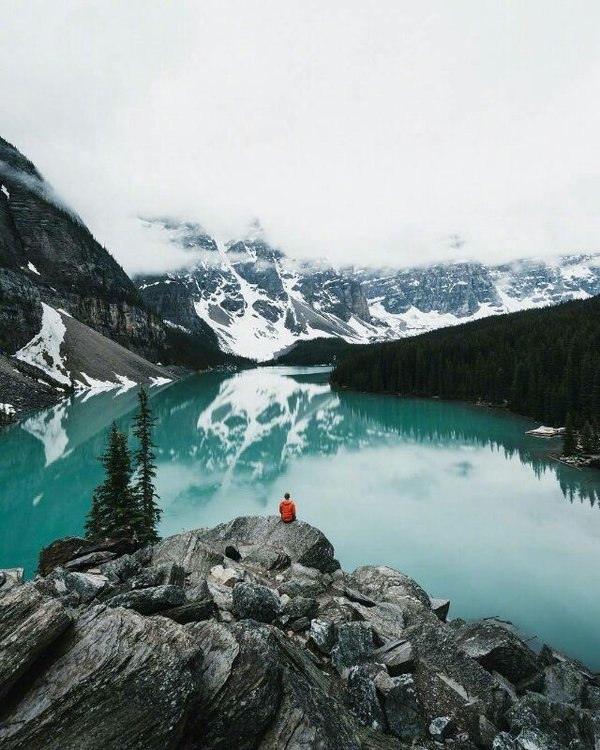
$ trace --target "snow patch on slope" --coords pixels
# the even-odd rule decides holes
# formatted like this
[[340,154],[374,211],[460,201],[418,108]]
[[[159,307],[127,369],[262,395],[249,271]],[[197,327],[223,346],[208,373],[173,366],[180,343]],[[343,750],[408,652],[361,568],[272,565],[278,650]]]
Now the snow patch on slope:
[[36,367],[58,382],[70,386],[70,379],[67,368],[60,352],[66,329],[60,314],[56,310],[44,303],[41,303],[43,310],[41,331],[27,344],[15,354],[16,358]]

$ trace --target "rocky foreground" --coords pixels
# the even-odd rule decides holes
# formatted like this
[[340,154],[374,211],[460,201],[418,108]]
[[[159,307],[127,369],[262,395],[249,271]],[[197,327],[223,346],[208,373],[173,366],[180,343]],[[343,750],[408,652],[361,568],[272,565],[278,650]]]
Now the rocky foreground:
[[497,750],[597,750],[600,746],[600,681],[581,664],[546,646],[537,655],[505,625],[494,621],[446,621],[448,602],[432,600],[414,580],[388,567],[363,566],[351,574],[341,571],[331,544],[320,531],[302,522],[284,525],[275,517],[243,517],[217,527],[186,532],[134,553],[125,539],[91,547],[82,538],[60,540],[42,553],[41,576],[25,584],[8,571],[0,574],[0,749],[111,750],[181,748],[288,750],[390,750],[406,748],[493,748]]

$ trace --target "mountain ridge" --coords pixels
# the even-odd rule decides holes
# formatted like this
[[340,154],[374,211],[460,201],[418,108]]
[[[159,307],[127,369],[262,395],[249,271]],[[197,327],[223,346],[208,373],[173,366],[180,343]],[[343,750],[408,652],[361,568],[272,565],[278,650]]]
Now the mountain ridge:
[[339,338],[350,343],[371,343],[396,339],[493,315],[555,304],[572,299],[581,299],[600,294],[600,253],[563,255],[551,261],[533,258],[492,265],[474,261],[461,261],[397,268],[342,266],[338,268],[323,260],[294,260],[267,243],[255,226],[247,238],[223,243],[214,239],[200,224],[164,218],[144,219],[146,229],[163,234],[161,238],[191,253],[188,266],[164,274],[140,275],[135,278],[140,293],[150,307],[169,324],[193,331],[199,326],[213,331],[222,349],[264,361],[276,358],[300,342],[326,337]]

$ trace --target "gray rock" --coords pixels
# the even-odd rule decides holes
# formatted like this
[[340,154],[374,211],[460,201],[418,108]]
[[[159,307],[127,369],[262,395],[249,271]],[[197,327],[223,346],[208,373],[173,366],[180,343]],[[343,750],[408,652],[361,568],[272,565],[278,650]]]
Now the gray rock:
[[435,739],[439,741],[444,741],[451,736],[455,729],[455,725],[451,717],[445,716],[443,717],[437,717],[429,724],[429,734]]
[[376,676],[381,672],[386,670],[382,666],[373,664],[365,664],[352,667],[349,672],[347,684],[348,701],[353,713],[361,724],[383,731],[387,730],[387,724],[375,683]]
[[210,598],[205,600],[199,600],[188,602],[173,608],[160,611],[159,614],[181,624],[203,621],[212,617],[215,611],[214,599]]
[[6,591],[13,586],[23,583],[24,569],[22,568],[8,568],[0,570],[0,588]]
[[156,566],[165,563],[176,563],[182,567],[188,581],[193,584],[206,577],[214,566],[224,563],[224,545],[221,553],[202,541],[200,535],[204,530],[188,532],[167,538],[152,547],[150,560],[146,563]]
[[430,605],[432,610],[441,621],[446,622],[446,621],[450,606],[450,600],[446,599],[430,598]]
[[116,559],[101,565],[100,570],[102,574],[108,577],[110,581],[117,584],[123,582],[139,573],[141,569],[141,564],[136,558],[127,554]]
[[534,693],[528,693],[511,707],[506,716],[511,733],[521,744],[516,746],[530,750],[563,750],[563,748],[577,748],[581,750],[594,750],[594,727],[592,715],[588,712],[567,704],[554,702]]
[[270,589],[265,586],[241,582],[236,584],[233,589],[233,603],[232,612],[237,619],[250,619],[267,623],[272,622],[279,614],[281,610],[280,602],[278,596]]
[[335,643],[335,627],[333,623],[327,620],[319,619],[312,619],[310,626],[310,639],[324,655],[330,656],[333,647]]
[[557,702],[573,704],[579,706],[583,706],[586,700],[588,681],[584,675],[571,664],[568,662],[564,662],[551,665],[545,668],[543,674],[543,687],[542,692],[549,700]]
[[393,641],[378,649],[374,652],[373,657],[374,661],[385,666],[388,672],[392,676],[397,676],[408,673],[413,671],[415,664],[414,652],[411,643],[405,640]]
[[244,558],[244,563],[250,563],[269,571],[274,570],[278,571],[287,568],[291,563],[290,557],[287,553],[280,549],[260,547],[252,547]]
[[350,623],[343,623],[336,628],[336,642],[331,651],[332,664],[342,676],[346,676],[350,667],[371,661],[373,654],[373,633],[370,624],[363,622],[352,622]]
[[310,620],[314,618],[318,609],[318,602],[313,598],[298,596],[289,600],[283,607],[283,613],[288,616],[290,620],[301,618],[307,618]]
[[65,570],[61,568],[55,568],[45,581],[53,587],[56,596],[62,596],[70,594],[76,594],[80,603],[88,603],[98,596],[108,586],[108,577],[101,575],[96,575],[87,573],[71,572]]
[[400,572],[385,566],[363,566],[356,569],[352,575],[352,579],[357,583],[356,588],[378,602],[386,601],[401,605],[405,603],[404,600],[408,598],[414,600],[425,607],[430,608],[430,599],[426,592],[412,579]]
[[134,590],[119,594],[105,601],[106,605],[111,608],[120,607],[133,610],[144,615],[149,615],[184,605],[186,601],[185,592],[179,586],[165,585]]
[[403,740],[412,740],[426,736],[426,728],[425,713],[419,702],[415,682],[411,675],[404,675],[396,677],[390,677],[382,673],[376,678],[376,686],[381,695],[388,729],[393,735]]
[[210,621],[189,626],[205,655],[202,671],[202,683],[197,704],[191,707],[189,721],[181,743],[181,749],[225,750],[231,748],[260,748],[264,750],[294,749],[361,750],[355,721],[348,710],[332,689],[331,680],[317,668],[298,645],[275,628],[248,620],[228,626]]
[[337,625],[347,622],[362,621],[365,619],[361,612],[361,605],[351,603],[344,597],[323,597],[319,599],[319,606],[318,617],[332,622]]
[[[198,540],[224,553],[226,545],[234,545],[239,549],[256,547],[276,549],[288,555],[291,561],[326,572],[331,572],[339,567],[339,563],[335,562],[333,547],[322,532],[302,521],[286,524],[281,522],[278,516],[248,516],[240,517],[212,529],[201,529],[190,533]],[[159,545],[169,546],[169,540],[167,539]]]
[[97,566],[115,559],[117,557],[116,553],[108,551],[97,551],[76,558],[64,564],[64,568],[69,571],[84,571],[92,567]]
[[58,600],[44,597],[38,592],[31,582],[0,592],[0,699],[4,698],[18,679],[23,676],[40,655],[60,636],[64,633],[71,623],[72,619]]
[[290,623],[289,628],[294,632],[298,633],[302,631],[310,629],[311,621],[306,617],[301,617],[294,620]]
[[524,750],[523,745],[520,744],[518,740],[508,733],[504,732],[501,732],[496,735],[492,743],[492,750]]
[[280,587],[280,591],[293,598],[297,597],[314,598],[319,596],[325,591],[325,587],[320,580],[310,577],[302,576],[297,574],[283,583]]
[[406,625],[406,621],[404,615],[405,608],[390,602],[382,602],[373,607],[366,607],[359,605],[354,605],[355,612],[359,614],[361,618],[371,623],[374,631],[378,640],[385,644],[388,641],[402,639]]
[[539,671],[537,658],[534,652],[509,629],[495,622],[477,621],[463,626],[455,631],[458,647],[468,656],[476,660],[487,670],[497,672],[515,684],[532,677]]
[[405,629],[404,636],[412,645],[416,655],[414,675],[420,702],[430,720],[440,716],[451,716],[456,720],[458,732],[476,733],[479,723],[479,716],[483,715],[496,726],[513,701],[510,691],[500,683],[479,664],[458,648],[454,637],[455,629],[441,622],[429,608],[422,608],[419,619]]
[[127,580],[128,588],[132,590],[167,585],[172,585],[180,587],[184,587],[185,575],[183,568],[175,563],[171,562],[166,562],[158,565],[151,566],[142,570],[137,574]]
[[[33,681],[19,701],[4,714],[0,726],[0,746],[5,750],[22,750],[27,747],[48,750],[105,750],[118,747],[139,750],[162,750],[173,747],[174,741],[181,733],[188,706],[198,687],[198,666],[202,655],[196,639],[179,625],[165,618],[144,618],[135,612],[96,606],[91,608],[79,619],[63,642],[57,655]],[[54,599],[52,605],[61,606]]]

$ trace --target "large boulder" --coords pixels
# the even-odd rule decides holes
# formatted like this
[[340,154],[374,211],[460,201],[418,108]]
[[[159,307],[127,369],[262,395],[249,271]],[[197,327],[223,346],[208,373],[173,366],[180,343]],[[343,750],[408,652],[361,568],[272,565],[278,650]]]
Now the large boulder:
[[415,654],[414,678],[421,704],[429,721],[441,716],[451,716],[456,720],[458,732],[468,732],[471,736],[479,731],[480,716],[484,716],[494,727],[498,725],[513,699],[510,689],[457,647],[453,628],[439,620],[431,609],[421,609],[420,618],[405,629],[404,636],[411,644]]
[[165,618],[145,618],[132,611],[95,606],[90,608],[76,623],[43,673],[36,677],[16,705],[5,708],[0,715],[0,747],[4,750],[21,750],[26,747],[48,750],[105,750],[109,748],[129,748],[133,750],[163,750],[176,747],[189,702],[196,693],[200,672],[201,651],[195,637],[180,626]]
[[489,672],[496,671],[515,685],[530,678],[539,672],[538,661],[536,655],[525,643],[506,627],[494,621],[476,621],[464,625],[456,630],[455,635],[458,646],[466,655],[477,661]]
[[23,676],[36,660],[71,624],[72,618],[58,600],[42,596],[31,582],[23,585],[14,587],[0,594],[0,700],[4,698],[18,679]]
[[532,693],[528,693],[513,705],[506,715],[511,734],[517,741],[516,748],[527,750],[561,750],[565,748],[576,748],[580,750],[595,750],[598,746],[595,741],[600,742],[600,734],[595,736],[594,720],[590,712],[562,703],[547,700],[545,697]]
[[238,619],[250,619],[265,623],[271,623],[281,612],[281,603],[278,596],[270,589],[263,585],[240,582],[233,587],[233,602],[232,613]]
[[336,629],[336,642],[331,651],[332,663],[342,676],[346,676],[351,667],[371,661],[373,654],[373,633],[370,624],[363,622],[351,622],[339,625]]
[[263,750],[312,750],[361,750],[357,724],[335,689],[330,678],[316,667],[303,650],[277,629],[267,625],[245,620],[229,626],[212,621],[189,626],[205,654],[202,683],[198,701],[190,713],[190,719],[181,746],[182,750],[249,750],[254,747]]
[[359,590],[377,602],[390,602],[397,605],[404,611],[412,611],[415,604],[430,609],[430,599],[427,593],[412,579],[406,575],[387,566],[362,566],[353,571],[352,578]]
[[380,672],[385,672],[385,668],[380,665],[372,664],[356,665],[350,669],[347,682],[348,700],[353,713],[361,724],[384,731],[387,729],[387,724],[376,685],[376,679]]
[[42,587],[51,591],[57,597],[71,597],[72,603],[87,603],[91,601],[109,586],[108,577],[101,575],[67,571],[61,568],[55,568],[49,576],[41,582],[36,582],[38,589]]
[[[188,548],[198,543],[203,544],[223,555],[227,546],[234,546],[240,553],[243,561],[247,555],[251,557],[256,548],[272,550],[287,555],[290,561],[325,572],[330,572],[339,568],[339,564],[334,558],[333,546],[321,531],[302,521],[284,524],[278,516],[247,516],[237,518],[211,529],[199,529],[184,535],[165,540],[158,545],[155,554],[162,555],[167,550],[173,555],[173,541],[181,537],[188,537],[187,544]],[[186,568],[184,561],[175,559]]]
[[390,677],[384,669],[375,677],[375,683],[383,705],[387,728],[393,735],[403,740],[413,740],[425,736],[426,726],[425,713],[418,699],[415,681],[411,675],[404,675],[396,677]]

